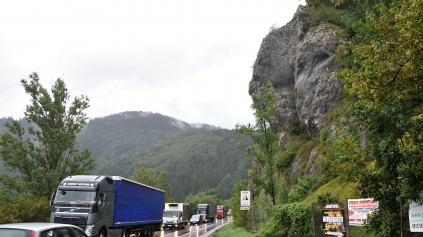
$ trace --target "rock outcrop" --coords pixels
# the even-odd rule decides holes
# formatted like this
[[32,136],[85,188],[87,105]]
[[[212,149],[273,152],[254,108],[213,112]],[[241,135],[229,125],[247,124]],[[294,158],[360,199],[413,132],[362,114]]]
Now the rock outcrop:
[[341,66],[336,61],[335,51],[339,45],[346,41],[346,37],[336,33],[336,28],[325,23],[311,29],[310,16],[306,7],[299,6],[292,20],[284,26],[271,32],[264,38],[253,67],[253,77],[249,85],[249,94],[257,93],[262,86],[271,81],[278,95],[277,107],[278,111],[276,122],[271,126],[276,126],[280,131],[288,130],[292,121],[297,118],[305,125],[310,136],[316,136],[324,126],[324,117],[342,98],[342,84],[331,75]]

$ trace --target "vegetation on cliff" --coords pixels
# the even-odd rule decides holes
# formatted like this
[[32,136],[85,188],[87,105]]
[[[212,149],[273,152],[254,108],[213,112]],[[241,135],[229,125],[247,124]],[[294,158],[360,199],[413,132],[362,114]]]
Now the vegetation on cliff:
[[[423,178],[422,135],[423,131],[422,108],[423,96],[421,88],[423,76],[422,32],[423,0],[365,1],[309,0],[307,9],[311,17],[311,25],[317,27],[322,24],[333,24],[340,28],[338,32],[349,37],[349,43],[339,45],[336,51],[337,60],[344,68],[333,75],[345,84],[344,99],[326,115],[325,126],[317,136],[311,133],[303,134],[297,120],[291,121],[291,130],[282,129],[279,149],[274,157],[276,173],[271,176],[276,182],[276,205],[272,208],[281,212],[277,215],[293,210],[301,211],[285,216],[301,216],[303,209],[294,207],[299,202],[309,203],[313,202],[342,201],[346,198],[365,198],[372,197],[379,201],[379,207],[366,228],[377,236],[399,236],[399,209],[408,210],[410,199],[420,200]],[[303,236],[308,230],[291,231],[293,222],[282,223],[283,218],[273,218],[261,236]],[[263,192],[255,201],[265,205],[271,203]],[[404,226],[410,225],[406,219]],[[401,198],[403,206],[399,207]]]

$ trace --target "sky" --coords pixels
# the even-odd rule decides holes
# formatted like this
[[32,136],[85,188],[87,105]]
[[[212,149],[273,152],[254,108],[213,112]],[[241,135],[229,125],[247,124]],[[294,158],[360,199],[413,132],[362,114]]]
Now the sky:
[[85,111],[89,118],[96,118],[127,111],[141,111],[159,113],[190,123],[204,123],[233,130],[236,124],[254,123],[253,112],[250,107],[251,99],[248,93],[248,84],[252,77],[252,68],[262,41],[273,25],[280,27],[291,21],[299,5],[305,5],[305,1],[291,0],[160,0],[114,1],[102,0],[42,1],[0,0],[0,117],[22,118],[30,99],[19,81],[36,71],[44,88],[50,89],[57,77],[64,80],[71,96],[87,95],[91,106]]

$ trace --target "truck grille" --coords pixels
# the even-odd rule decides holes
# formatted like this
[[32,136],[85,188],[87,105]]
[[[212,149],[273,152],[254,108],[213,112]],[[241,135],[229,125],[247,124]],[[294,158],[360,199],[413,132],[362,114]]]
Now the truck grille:
[[69,224],[77,226],[84,230],[85,230],[87,223],[87,218],[85,217],[80,217],[62,216],[56,216],[54,219],[54,223],[58,223]]

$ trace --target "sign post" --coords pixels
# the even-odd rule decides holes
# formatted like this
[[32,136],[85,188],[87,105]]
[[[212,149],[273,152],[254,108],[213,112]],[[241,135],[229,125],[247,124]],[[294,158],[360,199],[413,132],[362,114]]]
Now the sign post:
[[240,198],[241,196],[240,205],[240,210],[250,210],[250,191],[241,191],[241,195]]

